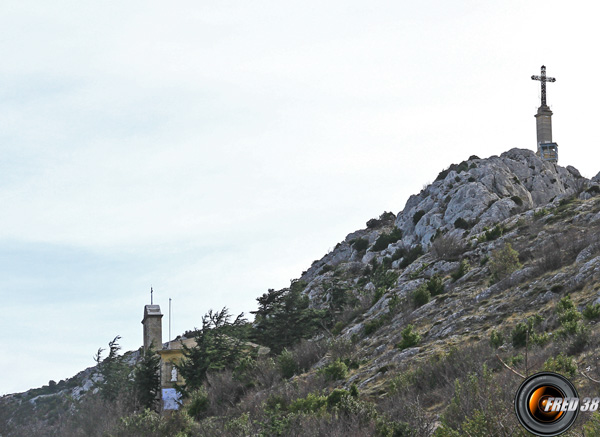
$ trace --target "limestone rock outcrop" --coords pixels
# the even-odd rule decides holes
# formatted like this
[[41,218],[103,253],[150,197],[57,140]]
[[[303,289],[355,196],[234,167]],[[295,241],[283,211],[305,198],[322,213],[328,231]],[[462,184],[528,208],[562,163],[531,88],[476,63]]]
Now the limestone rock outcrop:
[[395,225],[403,231],[403,243],[428,245],[437,232],[448,232],[463,235],[466,227],[472,235],[481,232],[484,227],[493,225],[519,212],[537,207],[573,194],[577,191],[579,180],[583,179],[579,172],[571,166],[564,168],[541,160],[533,151],[514,148],[500,155],[484,159],[473,157],[441,173],[433,183],[419,193],[409,198],[403,211],[398,214]]
[[[393,256],[419,244],[426,252],[436,235],[443,234],[453,237],[465,244],[470,243],[484,231],[523,213],[530,219],[536,209],[556,207],[561,200],[580,193],[580,199],[585,200],[596,194],[587,192],[585,188],[600,184],[600,173],[591,180],[582,177],[578,170],[571,166],[563,167],[542,160],[531,150],[514,148],[502,154],[483,159],[474,156],[441,172],[433,183],[408,199],[404,208],[396,217],[394,221],[375,229],[368,228],[352,232],[329,253],[312,265],[300,278],[308,284],[306,291],[313,306],[322,307],[327,305],[331,297],[328,292],[336,269],[342,271],[352,270],[358,272],[374,261],[379,263],[386,257],[392,257],[392,269],[398,269],[403,259]],[[374,244],[382,234],[391,232],[395,226],[402,231],[402,239],[389,244],[387,248],[375,250]],[[409,266],[398,281],[398,286],[406,281],[415,267]],[[446,274],[457,267],[457,262],[452,262],[438,273]],[[358,249],[354,243],[359,240],[369,244],[367,249]],[[410,280],[406,285],[407,292],[416,287]],[[374,288],[373,284],[365,284],[363,292],[368,292],[367,287]]]

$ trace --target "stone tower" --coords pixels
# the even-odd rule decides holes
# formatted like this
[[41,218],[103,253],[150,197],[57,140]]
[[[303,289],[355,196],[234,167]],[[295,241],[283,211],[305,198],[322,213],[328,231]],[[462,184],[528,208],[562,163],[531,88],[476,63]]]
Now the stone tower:
[[541,66],[541,76],[532,76],[532,80],[539,80],[541,83],[541,106],[539,107],[536,115],[537,141],[537,154],[542,160],[549,161],[553,163],[557,163],[558,157],[557,144],[552,141],[552,129],[551,118],[553,114],[552,112],[546,103],[546,82],[556,82],[555,78],[546,77],[546,66]]
[[142,322],[143,326],[144,353],[152,344],[155,350],[162,350],[162,319],[163,315],[161,312],[159,305],[146,305],[144,308],[144,314]]

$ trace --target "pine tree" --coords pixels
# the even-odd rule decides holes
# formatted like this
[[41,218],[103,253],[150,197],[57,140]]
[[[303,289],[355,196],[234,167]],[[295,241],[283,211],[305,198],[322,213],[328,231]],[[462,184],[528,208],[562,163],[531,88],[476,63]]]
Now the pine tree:
[[97,365],[97,370],[101,377],[95,384],[99,389],[100,394],[106,401],[114,401],[120,396],[126,396],[130,394],[131,390],[131,382],[129,378],[130,368],[125,361],[123,356],[119,356],[118,352],[121,348],[118,342],[121,337],[117,335],[109,344],[109,355],[104,359],[102,359],[103,348],[99,348],[95,358]]
[[254,338],[259,344],[270,347],[273,353],[279,353],[285,348],[293,345],[304,338],[309,338],[317,332],[327,311],[309,308],[309,297],[302,293],[305,284],[299,281],[293,281],[289,289],[276,291],[271,289],[256,300],[259,304],[259,309],[252,313],[256,315],[254,326]]
[[141,361],[139,362],[134,370],[134,392],[138,403],[141,408],[156,409],[158,396],[160,391],[160,357],[154,349],[152,344],[144,354]]
[[206,376],[207,372],[228,369],[234,369],[240,361],[246,355],[245,348],[245,329],[247,322],[242,313],[231,323],[231,316],[227,308],[224,308],[220,311],[213,312],[211,309],[202,319],[202,329],[196,331],[194,338],[197,344],[193,347],[183,346],[184,359],[177,366],[179,373],[186,381],[185,387],[178,387],[185,397],[194,390],[201,388]]

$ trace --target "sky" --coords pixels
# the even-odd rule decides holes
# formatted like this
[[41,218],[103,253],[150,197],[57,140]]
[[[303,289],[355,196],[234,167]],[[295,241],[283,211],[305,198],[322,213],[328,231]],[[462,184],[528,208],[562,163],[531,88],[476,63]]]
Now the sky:
[[540,84],[531,80],[543,63],[556,82],[548,85],[548,102],[553,111],[553,135],[559,146],[559,165],[573,165],[589,178],[600,172],[596,114],[599,90],[590,81],[598,70],[596,22],[598,7],[591,1],[353,1],[129,1],[125,2],[4,0],[0,5],[0,299],[2,306],[0,321],[0,395],[25,390],[67,378],[94,364],[93,354],[119,334],[123,351],[142,346],[142,314],[153,287],[154,301],[163,309],[163,340],[168,340],[168,303],[172,299],[172,337],[199,326],[207,310],[227,307],[235,314],[256,310],[256,298],[271,288],[283,288],[353,231],[384,211],[400,212],[408,197],[435,179],[439,171],[474,154],[483,158],[517,147],[536,149],[534,113],[539,105]]

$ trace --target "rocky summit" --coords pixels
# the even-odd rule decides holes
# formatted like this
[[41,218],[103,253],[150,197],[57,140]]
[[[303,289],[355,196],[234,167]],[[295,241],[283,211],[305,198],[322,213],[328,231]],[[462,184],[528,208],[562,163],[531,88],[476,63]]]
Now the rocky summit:
[[[600,390],[599,326],[600,314],[600,173],[589,180],[572,167],[564,168],[542,160],[529,150],[513,149],[485,160],[474,156],[439,173],[434,182],[410,198],[399,214],[385,213],[368,221],[365,228],[351,233],[330,252],[315,262],[287,289],[275,291],[259,300],[264,308],[299,289],[314,317],[321,315],[318,328],[245,366],[208,374],[203,388],[185,401],[180,412],[168,417],[134,408],[127,410],[94,404],[94,370],[88,370],[84,379],[65,383],[61,388],[45,389],[43,407],[39,390],[1,398],[0,435],[25,435],[33,429],[49,435],[81,435],[82,429],[92,429],[98,435],[173,435],[174,430],[182,435],[308,435],[455,436],[526,435],[513,413],[513,398],[524,377],[544,369],[564,374],[588,397]],[[582,413],[574,429],[589,435],[600,435],[600,415]],[[98,416],[113,414],[101,427],[84,427],[92,419],[80,417],[95,408]],[[275,314],[261,319],[259,310],[251,329],[267,329]],[[290,324],[297,314],[290,312]]]
[[[355,379],[367,381],[366,386],[384,376],[377,372],[381,366],[407,364],[419,357],[437,353],[439,347],[446,348],[489,336],[492,329],[509,329],[518,320],[551,308],[561,296],[575,290],[586,290],[585,296],[579,293],[581,308],[600,299],[600,197],[599,176],[587,181],[574,167],[563,168],[541,160],[530,150],[512,149],[502,155],[483,159],[473,157],[441,172],[433,183],[409,198],[404,208],[394,219],[352,233],[330,253],[314,263],[301,279],[307,282],[306,290],[314,306],[328,306],[334,297],[331,291],[341,287],[352,290],[357,300],[372,292],[376,298],[365,312],[345,325],[340,334],[348,338],[358,334],[360,355],[370,361],[357,372]],[[489,262],[494,253],[508,244],[517,253],[518,262],[513,269],[493,278],[494,268]],[[443,291],[420,306],[411,301],[416,290],[435,278],[442,281]],[[410,322],[421,334],[421,345],[408,351],[395,347],[401,340],[401,330]],[[384,236],[394,233],[401,237],[382,247],[376,243]],[[388,266],[385,273],[397,279],[387,284],[377,272],[382,266]],[[376,326],[381,318],[388,319],[370,335],[364,336],[365,327]],[[360,240],[367,240],[368,247],[362,250],[356,247]],[[390,309],[391,301],[400,299],[399,308]]]
[[[410,197],[404,209],[397,217],[396,226],[403,231],[407,243],[428,245],[434,236],[440,232],[447,232],[462,237],[461,228],[456,227],[457,220],[463,220],[474,225],[468,234],[473,235],[481,232],[484,227],[493,225],[510,217],[521,211],[531,209],[574,194],[581,186],[583,181],[579,172],[573,167],[562,168],[541,160],[531,150],[513,149],[497,157],[482,159],[472,158],[441,173],[434,183],[418,194]],[[420,220],[415,224],[414,216],[424,211]]]

